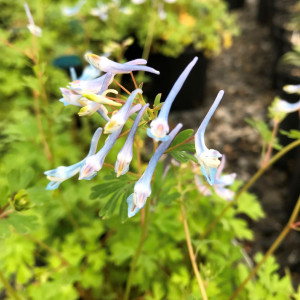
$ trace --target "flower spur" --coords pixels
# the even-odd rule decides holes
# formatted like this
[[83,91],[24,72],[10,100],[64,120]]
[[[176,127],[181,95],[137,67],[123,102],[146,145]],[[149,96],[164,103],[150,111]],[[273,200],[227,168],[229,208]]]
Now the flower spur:
[[24,5],[25,11],[29,22],[29,26],[28,24],[27,27],[32,34],[37,37],[40,37],[42,34],[42,29],[39,27],[35,25],[33,18],[30,11],[29,7],[27,3],[25,3]]
[[142,108],[137,115],[124,145],[118,154],[117,159],[115,165],[115,171],[118,177],[125,174],[129,170],[129,166],[133,156],[133,145],[134,137],[138,128],[139,123],[145,111],[149,106],[149,104],[145,104]]
[[202,122],[195,135],[195,139],[196,157],[200,164],[202,172],[209,184],[212,185],[214,184],[215,178],[217,171],[217,169],[220,164],[219,158],[223,156],[216,150],[212,149],[208,149],[205,144],[204,136],[206,128],[211,118],[219,104],[224,94],[224,90],[220,90],[215,100]]
[[128,207],[128,217],[134,216],[140,209],[144,207],[147,199],[151,193],[151,181],[157,164],[160,158],[167,149],[179,131],[182,127],[182,124],[179,124],[170,132],[168,140],[161,143],[150,160],[146,169],[143,174],[140,178],[136,183],[134,187],[134,193],[130,195],[127,199]]
[[[161,73],[160,72],[150,67],[146,66],[142,66],[138,64],[131,64],[125,63],[123,64],[115,62],[103,56],[99,56],[95,54],[89,53],[88,52],[85,56],[86,59],[89,63],[97,68],[102,71],[105,72],[116,74],[124,74],[129,73],[133,71],[143,71],[153,73],[158,75]],[[136,61],[145,62],[145,60],[141,59],[137,59],[139,60],[134,60]]]
[[[99,93],[102,88],[103,85],[106,78],[106,74],[103,75],[95,79],[89,80],[83,80],[80,78],[69,83],[69,88],[76,91],[78,93],[88,92],[95,93],[95,94]],[[147,61],[143,59],[137,59],[126,62],[125,65],[142,65],[147,63]],[[114,78],[114,74],[111,74],[109,78],[108,86],[111,84]]]
[[167,97],[161,109],[157,118],[152,121],[150,125],[150,130],[148,127],[147,132],[148,136],[152,138],[157,141],[165,141],[169,138],[167,135],[169,131],[168,118],[169,114],[172,104],[185,81],[187,77],[196,63],[199,57],[195,57],[188,65],[185,69],[181,74],[175,83]]
[[[46,188],[48,190],[52,190],[57,189],[62,182],[72,177],[78,173],[80,172],[80,170],[85,163],[85,162],[90,156],[94,155],[97,149],[97,145],[99,140],[102,133],[102,128],[99,127],[95,132],[92,138],[88,155],[82,160],[79,162],[73,165],[69,166],[60,166],[57,168],[52,170],[46,171],[44,173],[50,181]],[[86,179],[91,180],[92,176]]]

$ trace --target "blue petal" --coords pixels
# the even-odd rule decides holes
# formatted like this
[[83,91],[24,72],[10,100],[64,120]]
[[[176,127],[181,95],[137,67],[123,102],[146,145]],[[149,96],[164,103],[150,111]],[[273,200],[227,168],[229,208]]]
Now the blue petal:
[[150,128],[147,128],[147,135],[152,138],[156,141],[160,141],[164,142],[168,140],[169,138],[169,136],[167,135],[161,138],[159,138],[153,135]]
[[207,181],[210,185],[213,185],[215,180],[215,177],[217,172],[217,168],[209,168],[209,172],[207,173],[206,169],[202,166],[201,165],[201,170]]
[[127,198],[128,208],[128,216],[129,218],[134,216],[140,209],[138,206],[134,205],[133,201],[134,199],[134,193],[133,193]]
[[53,181],[50,181],[47,186],[46,189],[47,190],[54,190],[58,188],[61,182],[62,181],[55,181],[57,182]]
[[63,98],[62,98],[58,100],[60,101],[60,102],[64,104],[64,106],[70,105],[70,103],[69,103]]

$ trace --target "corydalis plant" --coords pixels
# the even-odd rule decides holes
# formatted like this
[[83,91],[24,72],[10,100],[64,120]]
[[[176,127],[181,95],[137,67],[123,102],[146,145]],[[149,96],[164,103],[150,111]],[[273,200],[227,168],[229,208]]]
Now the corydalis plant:
[[205,143],[204,135],[207,126],[211,118],[219,104],[224,94],[222,89],[218,94],[215,100],[207,114],[202,122],[195,135],[195,139],[196,157],[200,164],[202,172],[209,184],[212,185],[214,184],[215,178],[217,171],[217,169],[220,164],[219,158],[223,156],[217,150],[213,149],[208,149]]
[[[145,126],[141,127],[155,140],[154,146],[158,146],[155,141],[161,141],[149,162],[146,169],[134,186],[134,192],[127,198],[128,208],[128,216],[132,217],[144,206],[151,193],[151,183],[155,168],[160,158],[167,150],[172,141],[181,129],[182,124],[178,124],[169,134],[168,116],[173,102],[192,69],[197,62],[197,56],[192,60],[178,78],[162,106],[157,118],[154,118],[155,114],[153,109],[148,112],[149,105],[136,104],[136,101],[143,102],[142,89],[138,88],[131,92],[126,101],[111,97],[107,98],[108,93],[116,93],[116,91],[108,88],[116,75],[130,73],[137,70],[153,73],[158,75],[159,71],[145,65],[148,61],[138,59],[122,64],[112,61],[107,58],[88,53],[84,57],[98,70],[106,73],[100,77],[91,79],[91,76],[84,76],[70,83],[69,89],[61,88],[64,98],[61,102],[67,105],[83,106],[78,114],[83,116],[97,111],[106,122],[103,131],[109,135],[103,147],[96,153],[96,144],[92,141],[93,147],[89,154],[85,159],[70,167],[58,167],[57,169],[45,172],[51,182],[49,186],[53,189],[58,187],[59,183],[79,172],[79,180],[85,179],[90,181],[102,168],[106,157],[120,136],[123,128],[133,114],[140,110],[132,124],[126,141],[119,153],[115,165],[115,170],[117,177],[128,172],[130,163],[133,157],[133,143],[138,127],[151,121],[151,130]],[[217,158],[221,156],[216,150],[207,150],[204,141],[204,133],[209,120],[220,102],[223,92],[220,93],[197,131],[195,139],[196,147],[196,155],[201,165],[202,172],[211,185],[214,181],[215,171],[219,163]],[[148,121],[140,122],[143,114]],[[102,128],[96,132],[101,133]],[[92,69],[92,77],[95,73]],[[135,86],[137,86],[135,80],[133,79]],[[111,107],[115,108],[111,112]],[[111,117],[107,116],[112,113]]]

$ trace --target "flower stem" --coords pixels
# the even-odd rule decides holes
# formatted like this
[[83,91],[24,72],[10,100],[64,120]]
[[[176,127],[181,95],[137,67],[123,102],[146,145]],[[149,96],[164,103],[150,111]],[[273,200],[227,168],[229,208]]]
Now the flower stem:
[[187,143],[193,140],[194,138],[194,136],[191,137],[184,141],[174,146],[169,148],[169,149],[164,152],[167,153]]
[[154,31],[156,23],[157,17],[157,1],[153,1],[152,12],[151,18],[147,34],[146,40],[144,46],[143,52],[142,54],[142,58],[148,60],[152,43],[153,39]]
[[45,133],[43,127],[42,123],[41,112],[39,103],[38,94],[36,91],[33,91],[34,106],[34,110],[36,118],[38,130],[41,137],[43,146],[44,148],[45,154],[48,160],[53,163],[53,156],[51,152],[50,147],[47,141]]
[[131,94],[126,88],[114,79],[113,82],[115,83],[124,91],[129,95]]
[[130,269],[127,281],[126,286],[125,292],[123,300],[127,300],[129,299],[132,283],[133,277],[137,263],[141,253],[143,245],[146,240],[148,229],[150,222],[149,212],[150,204],[150,198],[146,203],[146,210],[145,208],[146,219],[143,224],[142,229],[141,237],[136,251],[131,263]]
[[272,133],[271,141],[269,142],[267,150],[261,165],[263,167],[265,167],[269,160],[271,156],[272,152],[273,145],[279,128],[279,122],[275,120],[274,121],[274,125]]
[[184,228],[189,254],[190,259],[193,269],[195,275],[201,292],[202,298],[203,300],[207,300],[208,299],[206,293],[205,287],[202,279],[200,275],[196,261],[196,258],[191,241],[191,239],[188,225],[186,215],[185,209],[182,201],[180,205],[181,210],[181,214],[183,219]]
[[273,243],[262,259],[252,270],[248,276],[236,290],[229,300],[231,300],[235,299],[248,282],[257,272],[270,255],[276,250],[283,240],[285,238],[292,228],[292,225],[294,222],[299,213],[300,209],[300,197],[299,197],[293,211],[291,216],[288,222],[277,238]]
[[20,297],[10,284],[6,279],[3,273],[0,270],[0,280],[5,288],[6,288],[7,293],[13,298],[11,299],[19,300],[23,300],[23,297]]
[[234,198],[222,211],[210,224],[202,235],[200,239],[201,240],[205,238],[213,229],[216,225],[230,208],[234,205],[242,194],[246,191],[263,175],[265,171],[289,151],[300,145],[300,139],[291,143],[285,147],[275,155],[274,156],[267,164],[256,172],[251,178],[236,194]]

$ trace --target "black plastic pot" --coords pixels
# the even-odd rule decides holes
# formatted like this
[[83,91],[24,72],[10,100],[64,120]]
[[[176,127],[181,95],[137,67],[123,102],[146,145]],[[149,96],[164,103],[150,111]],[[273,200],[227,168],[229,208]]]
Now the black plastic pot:
[[[208,60],[201,52],[197,52],[191,47],[176,58],[168,57],[158,54],[151,54],[148,60],[148,65],[160,71],[160,75],[151,75],[151,81],[146,83],[143,88],[145,96],[147,97],[150,103],[154,101],[155,97],[158,93],[162,93],[161,101],[164,101],[178,77],[192,59],[197,55],[199,59],[194,67],[177,96],[172,106],[172,110],[188,110],[193,109],[201,104],[204,99],[206,82],[206,75]],[[128,60],[141,57],[142,50],[135,46],[128,51],[127,50],[126,57]]]
[[228,2],[229,9],[238,9],[244,7],[245,1],[246,0],[226,0],[227,4]]
[[257,11],[257,18],[258,22],[262,24],[271,25],[274,13],[274,1],[276,0],[260,0],[258,4]]

